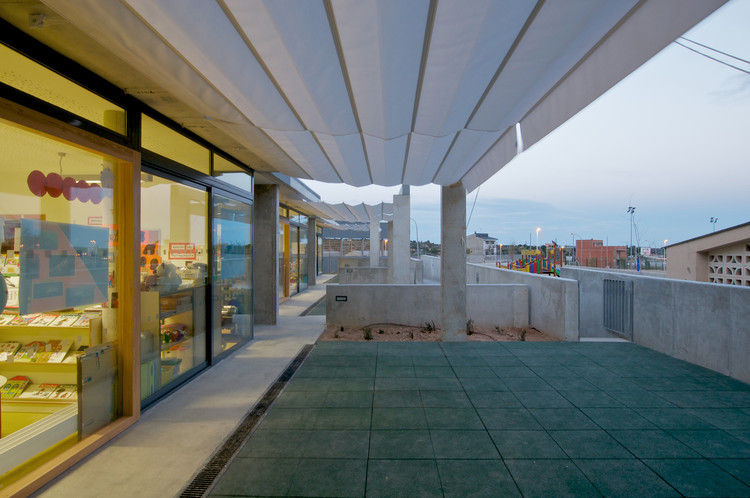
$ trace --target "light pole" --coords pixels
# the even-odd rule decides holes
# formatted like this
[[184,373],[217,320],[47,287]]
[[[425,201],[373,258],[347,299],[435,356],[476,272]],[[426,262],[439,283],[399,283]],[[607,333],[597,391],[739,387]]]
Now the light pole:
[[569,234],[571,234],[573,241],[573,260],[574,264],[577,263],[577,248],[575,242],[575,237],[578,236],[580,240],[581,236],[580,235],[572,232]]
[[711,217],[710,219],[710,223],[712,223],[713,227],[713,232],[715,232],[715,228],[717,221],[718,223],[718,218],[716,217]]
[[412,218],[409,219],[413,222],[414,222],[415,226],[416,236],[416,245],[417,259],[420,259],[419,245],[418,226],[417,222]]
[[537,227],[536,230],[536,249],[538,252],[539,248],[539,235],[540,227]]
[[663,268],[666,272],[666,249],[665,247],[668,241],[668,239],[664,239],[663,244],[663,249],[662,253],[663,259]]
[[633,234],[633,221],[634,213],[636,208],[631,206],[629,206],[627,211],[630,215],[630,251],[634,250],[633,249],[633,244],[632,240]]

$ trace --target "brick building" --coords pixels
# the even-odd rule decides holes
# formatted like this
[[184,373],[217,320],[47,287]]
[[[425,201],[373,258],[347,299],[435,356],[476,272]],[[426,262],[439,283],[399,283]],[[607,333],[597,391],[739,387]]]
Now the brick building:
[[616,268],[624,265],[627,255],[627,248],[624,246],[605,246],[602,240],[588,239],[590,240],[576,240],[576,260],[580,265],[585,266],[603,268]]

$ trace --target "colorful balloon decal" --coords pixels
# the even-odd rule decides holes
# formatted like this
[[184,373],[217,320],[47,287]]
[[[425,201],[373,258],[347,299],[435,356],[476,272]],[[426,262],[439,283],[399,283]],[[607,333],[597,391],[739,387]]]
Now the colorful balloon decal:
[[63,195],[66,200],[72,201],[76,199],[84,203],[90,201],[94,204],[99,204],[104,196],[111,196],[111,188],[103,188],[98,184],[90,184],[83,180],[77,180],[71,177],[62,178],[59,174],[53,172],[45,176],[41,171],[35,170],[28,175],[27,182],[29,188],[32,193],[39,197],[43,197],[46,193],[55,198]]

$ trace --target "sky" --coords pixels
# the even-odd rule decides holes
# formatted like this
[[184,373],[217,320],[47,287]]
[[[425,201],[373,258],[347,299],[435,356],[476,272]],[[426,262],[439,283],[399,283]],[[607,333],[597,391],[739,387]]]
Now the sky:
[[[503,244],[544,243],[572,244],[575,239],[599,239],[610,245],[635,245],[658,248],[750,221],[750,75],[714,61],[673,43],[613,88],[532,147],[517,156],[484,184],[467,195],[467,233],[487,233]],[[750,0],[732,0],[683,36],[750,62]],[[440,186],[411,186],[411,240],[440,242]],[[325,202],[350,204],[390,202],[401,187],[355,187],[311,181],[305,181]],[[750,72],[750,64],[701,50]],[[635,207],[632,223],[628,208]]]

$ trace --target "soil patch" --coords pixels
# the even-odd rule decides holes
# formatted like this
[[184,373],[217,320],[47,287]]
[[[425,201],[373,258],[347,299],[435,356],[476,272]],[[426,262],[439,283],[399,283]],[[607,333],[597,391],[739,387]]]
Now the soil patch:
[[[377,323],[362,327],[339,327],[327,326],[318,339],[324,341],[360,341],[371,340],[377,342],[430,341],[440,341],[440,329],[431,324],[422,326],[411,326],[387,323]],[[467,335],[467,341],[556,341],[558,340],[532,327],[517,328],[513,327],[484,327],[474,326],[471,334]]]

